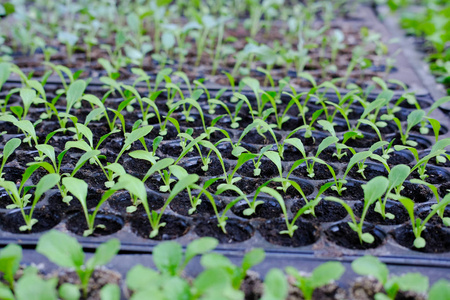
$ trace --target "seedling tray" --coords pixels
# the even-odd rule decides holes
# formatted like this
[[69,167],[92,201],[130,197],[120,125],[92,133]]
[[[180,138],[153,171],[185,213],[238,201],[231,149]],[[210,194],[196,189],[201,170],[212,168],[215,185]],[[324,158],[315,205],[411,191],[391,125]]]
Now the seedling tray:
[[[350,249],[337,245],[335,239],[329,236],[336,226],[350,220],[349,216],[336,220],[321,222],[302,218],[302,224],[308,229],[298,231],[307,232],[316,229],[315,233],[306,238],[309,242],[300,241],[300,246],[284,241],[285,247],[268,242],[261,233],[263,226],[277,221],[282,214],[274,205],[275,212],[270,218],[259,217],[251,219],[245,219],[232,211],[228,213],[229,223],[237,226],[239,236],[230,244],[230,237],[221,235],[213,221],[210,208],[206,207],[206,213],[199,213],[193,216],[189,216],[170,206],[165,215],[169,218],[167,227],[173,226],[176,234],[163,232],[159,239],[173,239],[185,246],[204,232],[212,233],[222,241],[217,250],[236,255],[254,247],[264,248],[268,254],[276,257],[284,255],[299,258],[315,258],[329,259],[339,257],[346,260],[368,254],[375,255],[394,264],[423,266],[450,267],[450,249],[447,243],[441,253],[420,253],[399,245],[393,236],[393,232],[400,227],[409,224],[409,218],[397,225],[380,225],[374,224],[377,231],[375,235],[381,238],[380,245],[372,249],[360,250]],[[107,216],[103,220],[113,220],[121,229],[110,235],[95,237],[83,237],[68,230],[69,224],[76,213],[80,214],[80,208],[64,212],[64,206],[58,206],[57,212],[50,210],[57,195],[56,191],[47,192],[45,199],[38,204],[41,210],[52,215],[51,220],[61,219],[58,224],[53,224],[55,229],[65,232],[77,237],[84,247],[93,249],[101,243],[113,237],[120,238],[123,251],[149,253],[160,241],[146,238],[148,232],[137,234],[141,226],[146,224],[139,211],[131,216],[124,211],[124,207],[120,208],[121,196],[126,198],[126,193],[118,193],[119,197],[113,201],[108,201],[100,211]],[[242,168],[236,174],[242,177],[241,181],[249,196],[253,195],[257,185],[261,184],[270,178],[275,168],[263,160],[261,173],[264,179],[253,178],[251,173]],[[42,233],[20,234],[0,230],[0,243],[4,245],[12,242],[24,245],[35,246]],[[319,187],[330,179],[312,180],[305,175],[293,174],[310,198],[317,194]],[[450,168],[446,166],[430,166],[430,171],[436,171],[437,175],[430,178],[437,187],[443,189],[450,178]],[[349,194],[342,197],[353,206],[361,202],[357,186],[366,182],[355,172],[350,172],[349,179],[356,184]],[[94,194],[105,188],[100,173],[87,169],[85,173],[85,179],[94,190]],[[434,136],[420,135],[416,132],[412,132],[412,138],[418,141],[421,154],[425,153],[433,143]],[[125,155],[122,163],[129,173],[138,176],[143,176],[140,163]],[[18,161],[17,157],[26,157],[26,148],[16,152],[16,159],[8,164],[7,176],[14,176],[14,167],[18,170],[25,168],[23,161]],[[257,141],[259,135],[248,135],[242,144],[252,150],[259,150],[267,140]],[[170,145],[174,142],[167,138],[159,147],[157,154],[161,157],[170,157],[176,150]],[[442,112],[435,110],[431,117],[438,119],[443,126],[441,138],[448,137],[449,120]],[[151,179],[147,187],[155,202],[167,198],[167,194],[158,192],[157,181]],[[418,211],[436,201],[429,192],[415,205]],[[114,156],[117,152],[114,146],[114,142],[120,143],[120,139],[114,139],[101,149],[103,153]],[[373,161],[367,162],[370,167],[366,171],[367,176],[376,175],[382,165]],[[3,229],[12,222],[11,212],[3,208],[1,215]],[[243,129],[232,129],[225,123],[219,124],[233,136],[234,143],[239,137]],[[190,169],[198,156],[183,158],[180,165]],[[343,174],[346,164],[332,161],[338,178]],[[287,195],[285,200],[291,219],[292,215],[291,209],[298,199]],[[388,132],[383,134],[383,140],[389,140],[396,135],[396,128],[388,125]],[[397,116],[404,121],[411,109],[406,103]],[[308,152],[313,154],[318,144],[304,140]],[[318,128],[313,135],[318,141],[328,135]],[[274,130],[280,140],[291,131],[283,130]],[[428,99],[419,97],[421,106],[425,108],[432,104]],[[225,204],[235,197],[217,196],[217,200]],[[288,170],[294,161],[283,161],[284,175]],[[401,159],[410,160],[406,164],[411,163],[412,157],[403,152],[398,154]],[[449,241],[450,230],[442,228],[444,240]],[[202,181],[221,174],[200,174]],[[237,163],[228,155],[225,162],[231,167]],[[368,145],[356,145],[355,149],[362,151],[367,149],[373,142]],[[43,123],[40,129],[45,137],[45,128],[51,128],[49,123]],[[279,221],[272,230],[279,231],[283,222]],[[266,195],[263,199],[273,205],[275,201]],[[40,109],[30,111],[31,116],[40,114]],[[36,178],[30,178],[35,184],[42,175],[38,173]],[[194,134],[198,135],[202,128],[194,127]],[[95,127],[99,128],[105,124],[91,123]],[[366,132],[365,137],[373,137],[374,133]],[[182,121],[183,116],[175,113],[175,117]],[[68,156],[78,157],[81,153],[72,153]],[[149,146],[152,139],[148,135],[146,141]],[[214,116],[205,115],[205,119],[212,120]],[[411,190],[410,197],[414,197],[415,191]],[[168,137],[173,136],[169,127]],[[126,113],[126,119],[134,113]],[[355,113],[361,109],[355,106]],[[252,94],[247,94],[250,100]],[[342,137],[342,131],[337,135]],[[140,219],[142,223],[135,223]],[[182,125],[183,131],[187,128]],[[194,111],[191,116],[196,116]]]

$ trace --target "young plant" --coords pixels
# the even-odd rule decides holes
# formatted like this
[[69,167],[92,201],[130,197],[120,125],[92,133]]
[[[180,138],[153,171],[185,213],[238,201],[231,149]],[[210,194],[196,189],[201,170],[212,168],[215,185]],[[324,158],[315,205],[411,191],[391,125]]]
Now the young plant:
[[417,146],[417,142],[410,140],[409,139],[409,134],[412,128],[421,122],[425,116],[425,111],[421,110],[414,110],[408,115],[407,120],[407,124],[406,129],[407,130],[403,131],[403,126],[398,118],[393,119],[396,124],[398,127],[402,144],[405,145],[413,147]]
[[[24,187],[25,183],[38,167],[39,166],[31,166],[26,169],[23,175],[21,183],[18,190],[15,182],[9,181],[0,181],[0,187],[4,188],[11,199],[13,204],[7,206],[7,208],[19,208],[26,225],[20,226],[19,231],[31,231],[34,224],[35,224],[39,221],[33,218],[33,213],[37,203],[43,194],[55,186],[59,181],[61,177],[57,174],[48,174],[41,178],[36,186],[33,201],[30,201],[32,195],[27,193],[31,187]],[[25,211],[26,207],[31,203],[31,206],[28,215]]]
[[[265,257],[265,253],[263,249],[258,248],[254,248],[246,253],[243,257],[241,265],[235,265],[225,256],[221,254],[212,252],[205,254],[201,257],[200,263],[205,270],[205,275],[214,270],[224,270],[226,275],[225,278],[230,278],[231,285],[236,292],[242,293],[240,290],[243,281],[247,275],[247,272],[254,266],[259,264],[263,261]],[[221,297],[214,297],[210,299],[218,299]],[[241,299],[241,297],[231,298],[234,299]],[[196,280],[200,280],[199,276]]]
[[367,276],[374,276],[383,286],[385,293],[380,292],[375,294],[374,299],[381,300],[395,300],[399,291],[412,291],[418,293],[426,293],[429,285],[428,278],[419,273],[409,273],[399,276],[389,276],[389,271],[386,265],[377,258],[373,256],[366,255],[353,261],[351,265],[354,272],[360,275]]
[[286,273],[291,276],[296,280],[295,285],[297,287],[302,291],[303,297],[306,300],[311,300],[313,296],[314,290],[321,287],[326,285],[336,280],[339,280],[345,271],[344,266],[339,262],[334,262],[330,261],[322,264],[314,269],[310,275],[305,275],[298,272],[298,270],[292,267],[286,267]]
[[424,220],[415,217],[414,210],[414,203],[411,199],[404,197],[399,197],[398,199],[403,205],[408,212],[411,221],[413,232],[415,239],[413,243],[414,247],[418,249],[426,247],[426,240],[421,236],[422,232],[426,229],[426,225],[431,218],[442,209],[446,207],[446,206],[450,204],[450,194],[447,194],[438,204],[434,205],[430,213],[426,216]]
[[393,198],[396,198],[400,196],[400,192],[402,191],[404,182],[409,175],[411,170],[409,166],[405,165],[397,165],[391,169],[389,173],[388,178],[389,184],[385,195],[383,200],[379,199],[379,200],[375,205],[374,211],[379,212],[384,219],[388,218],[389,219],[394,219],[396,216],[390,213],[386,213],[386,205],[388,197],[392,197],[391,191],[394,190],[395,193]]
[[83,236],[88,236],[92,234],[97,227],[104,228],[104,225],[94,225],[96,216],[100,208],[107,199],[112,196],[115,192],[113,189],[109,190],[103,194],[101,199],[92,213],[91,215],[87,206],[87,202],[88,184],[84,181],[80,179],[73,177],[63,177],[62,182],[63,186],[76,198],[77,198],[81,205],[86,219],[88,229],[83,232]]
[[364,192],[364,204],[362,213],[359,222],[357,222],[355,215],[351,207],[344,201],[338,198],[334,197],[326,197],[325,200],[333,201],[339,203],[346,209],[352,220],[351,222],[348,222],[349,227],[358,234],[359,239],[361,244],[364,242],[369,244],[374,242],[374,238],[373,235],[367,232],[365,234],[363,231],[364,220],[368,211],[370,206],[382,197],[382,196],[386,191],[388,187],[389,183],[388,179],[382,176],[378,176],[369,181],[367,184],[362,185]]
[[93,256],[85,262],[85,254],[82,247],[76,239],[56,230],[49,231],[51,232],[46,233],[40,238],[36,248],[37,252],[47,257],[52,262],[64,268],[73,268],[77,274],[80,280],[80,284],[78,287],[82,292],[83,297],[87,298],[89,281],[95,269],[108,263],[118,252],[120,248],[120,240],[113,238],[98,246]]
[[4,146],[2,155],[1,153],[0,155],[2,159],[2,161],[0,167],[0,181],[4,180],[4,176],[3,169],[8,159],[20,145],[21,144],[21,140],[17,138],[13,138],[9,140],[8,140]]
[[185,189],[194,185],[196,181],[198,181],[199,176],[195,174],[191,174],[186,176],[182,178],[176,183],[171,192],[163,207],[161,208],[159,213],[153,210],[151,212],[147,198],[147,194],[144,183],[137,178],[127,174],[122,174],[119,178],[118,182],[113,186],[112,190],[117,190],[124,189],[128,191],[131,195],[135,195],[141,202],[145,210],[150,224],[152,229],[148,237],[153,238],[159,234],[160,227],[165,227],[166,223],[161,221],[163,214],[170,203],[177,195]]

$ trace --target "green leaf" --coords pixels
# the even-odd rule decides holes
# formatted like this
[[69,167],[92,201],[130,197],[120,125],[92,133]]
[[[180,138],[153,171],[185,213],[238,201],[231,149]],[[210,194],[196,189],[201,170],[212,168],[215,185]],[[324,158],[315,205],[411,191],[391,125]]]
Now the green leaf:
[[264,282],[264,292],[262,300],[285,300],[288,294],[288,284],[286,278],[281,270],[275,268],[270,270],[266,275]]
[[168,280],[164,281],[163,289],[166,299],[181,300],[185,300],[192,299],[191,290],[190,292],[190,287],[187,281],[179,277],[170,277]]
[[231,286],[231,281],[230,274],[221,268],[215,268],[211,269],[208,269],[202,272],[194,281],[193,285],[197,290],[200,294],[204,294],[212,290],[216,292],[224,291],[226,289]]
[[265,258],[265,254],[264,250],[260,248],[255,248],[257,249],[253,249],[245,254],[242,263],[242,267],[244,271],[251,269],[254,266],[261,263],[264,259]]
[[431,288],[428,295],[428,299],[439,300],[446,300],[450,299],[450,281],[443,279],[441,279],[435,283]]
[[136,265],[127,273],[126,280],[126,284],[129,289],[133,291],[137,291],[145,289],[150,283],[155,282],[159,275],[156,271],[141,265]]
[[43,235],[39,240],[36,249],[37,252],[46,256],[49,260],[58,265],[62,267],[73,268],[78,268],[83,265],[85,256],[81,246],[76,239],[56,230],[51,230]]
[[179,267],[182,262],[182,248],[180,244],[172,241],[168,241],[157,245],[153,251],[153,260],[157,268],[163,273],[172,275],[176,275]]
[[76,102],[80,100],[86,88],[86,82],[83,80],[77,80],[70,84],[70,85],[67,92],[67,107],[66,112],[68,112]]
[[280,175],[282,174],[283,170],[281,160],[281,158],[278,152],[272,151],[267,151],[263,154],[268,158],[275,164]]
[[225,257],[225,256],[218,253],[208,253],[201,256],[201,260],[200,261],[203,268],[208,269],[217,268],[232,269],[235,267],[229,258]]
[[421,110],[414,110],[408,115],[407,120],[407,132],[408,132],[416,125],[421,122],[425,115],[426,114],[425,111]]
[[36,187],[36,191],[35,192],[34,197],[36,201],[47,191],[52,188],[59,182],[60,178],[59,174],[53,173],[45,175],[41,178]]
[[84,203],[83,207],[84,206],[86,205],[86,201],[88,190],[88,185],[84,180],[73,177],[65,177],[62,179],[62,183],[70,193],[74,196],[82,203]]
[[22,248],[15,244],[9,244],[0,251],[0,270],[3,274],[4,279],[11,283],[14,282],[14,276],[19,268],[22,257]]
[[13,138],[6,142],[5,147],[3,147],[3,163],[5,163],[8,159],[20,145],[23,142],[19,139],[17,138]]
[[405,165],[397,165],[393,167],[389,173],[388,177],[389,181],[389,186],[392,187],[396,187],[403,183],[409,175],[411,170],[409,166]]
[[111,239],[97,247],[94,256],[89,259],[86,264],[86,267],[92,270],[98,266],[102,266],[106,264],[115,257],[120,249],[120,242],[117,238],[113,238]]
[[81,298],[81,294],[78,286],[74,284],[70,283],[63,283],[59,288],[58,292],[59,292],[60,297],[64,299],[65,300],[77,300]]
[[321,152],[328,147],[333,144],[334,144],[340,140],[336,137],[334,136],[330,136],[326,138],[319,144],[316,155],[317,158]]
[[7,300],[15,300],[14,296],[12,292],[8,286],[1,282],[0,283],[0,299]]
[[137,196],[140,200],[147,202],[147,194],[145,186],[143,182],[137,178],[131,175],[127,174],[124,174],[119,177],[118,182],[111,188],[114,190],[126,189],[128,191],[132,194]]
[[425,276],[419,273],[408,273],[401,276],[392,278],[393,279],[389,280],[397,284],[398,284],[399,289],[403,291],[411,291],[419,293],[426,293],[429,287],[429,282],[428,277]]
[[21,277],[18,281],[15,288],[16,300],[29,300],[31,299],[36,300],[57,300],[57,296],[56,289],[57,280],[45,280],[35,274],[28,274]]
[[364,200],[371,204],[381,197],[386,191],[388,186],[389,182],[387,178],[381,176],[377,176],[371,180],[366,184],[362,185],[362,187],[364,191]]
[[377,258],[373,256],[363,256],[353,261],[351,265],[354,272],[360,275],[367,276],[373,276],[384,285],[388,279],[389,271],[386,265]]
[[103,300],[120,300],[121,296],[120,289],[118,285],[110,283],[107,284],[101,288],[100,293],[100,299]]
[[323,286],[329,283],[334,280],[338,280],[342,275],[345,271],[344,266],[339,262],[334,262],[330,261],[322,264],[313,270],[311,277],[311,281],[315,288]]
[[124,148],[126,148],[136,141],[143,137],[144,137],[150,133],[153,128],[153,126],[149,125],[142,127],[135,130],[130,133],[125,140]]
[[185,264],[190,261],[193,257],[206,253],[212,250],[217,247],[218,243],[218,240],[214,238],[210,237],[202,237],[204,238],[197,239],[193,241],[186,247],[185,258]]

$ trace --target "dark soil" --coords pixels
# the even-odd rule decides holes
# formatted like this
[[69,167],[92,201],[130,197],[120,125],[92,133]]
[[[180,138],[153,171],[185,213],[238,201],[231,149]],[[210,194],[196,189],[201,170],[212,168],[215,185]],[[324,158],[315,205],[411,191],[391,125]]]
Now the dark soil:
[[[119,192],[116,193],[108,199],[108,202],[111,207],[122,214],[126,214],[127,212],[126,210],[128,206],[132,206],[133,205],[129,192]],[[161,208],[165,203],[165,199],[161,196],[155,193],[147,192],[147,201],[149,205],[150,210],[157,210]],[[143,204],[139,204],[136,211],[133,213],[145,213],[145,210]]]
[[261,171],[260,170],[260,175],[256,176],[254,174],[255,166],[255,162],[251,160],[243,164],[237,171],[237,173],[243,176],[257,178],[259,177],[264,178],[270,178],[278,176],[279,174],[278,170],[276,166],[273,162],[266,158],[263,158],[260,160],[261,164],[259,167]]
[[[68,203],[62,202],[61,193],[57,192],[48,197],[49,207],[52,210],[56,212],[63,212],[65,213],[82,211],[82,207],[80,201],[75,197]],[[88,209],[96,207],[101,200],[102,194],[92,189],[88,189],[88,192],[86,200],[86,205]]]
[[[211,161],[208,166],[207,172],[202,169],[203,163],[200,157],[194,157],[186,161],[183,165],[182,165],[189,174],[196,174],[200,176],[216,176],[223,175],[224,171],[221,164],[219,159],[216,157],[210,157]],[[228,162],[224,161],[225,170],[228,171],[229,167],[230,167]]]
[[349,170],[348,176],[358,180],[366,180],[368,181],[378,176],[381,176],[388,177],[388,172],[385,167],[384,165],[380,164],[369,163],[365,163],[366,167],[364,170],[363,175],[361,173],[357,172],[358,170],[358,166],[354,165],[350,171]]
[[[244,142],[253,144],[266,145],[275,143],[275,141],[271,133],[267,132],[266,132],[262,134],[258,133],[255,129],[252,129],[246,134],[242,140]],[[281,137],[279,134],[275,133],[275,134],[277,141],[280,141]]]
[[287,234],[280,234],[280,231],[287,230],[286,224],[284,219],[280,218],[276,219],[273,219],[266,222],[260,226],[259,231],[264,238],[269,242],[276,245],[291,247],[298,247],[310,245],[316,242],[320,235],[319,228],[311,223],[297,220],[295,224],[299,227],[295,231],[292,238]]
[[[425,175],[429,176],[425,178],[425,181],[432,184],[438,184],[450,182],[450,173],[446,170],[440,167],[433,166],[429,164],[426,168],[426,172]],[[418,170],[414,170],[411,175],[411,177],[415,178],[419,178],[419,175],[417,171]]]
[[[297,167],[297,168],[293,170],[292,174],[293,174],[300,177],[305,178],[312,180],[322,180],[329,179],[333,178],[333,177],[329,169],[326,165],[319,163],[315,162],[313,167],[314,177],[310,177],[308,173],[306,163],[304,163]],[[338,168],[332,165],[330,166],[334,169],[335,173],[339,172]],[[309,164],[314,163],[311,161],[309,161]]]
[[343,192],[342,190],[341,195],[340,195],[335,191],[330,188],[327,189],[324,193],[325,195],[338,197],[342,199],[351,200],[360,200],[364,199],[364,192],[361,186],[364,182],[354,180],[350,179],[347,179],[347,183],[342,186],[346,188]]
[[[112,234],[120,230],[124,225],[124,220],[119,216],[113,214],[103,213],[99,212],[96,216],[94,223],[95,228],[91,236],[104,236]],[[66,228],[72,232],[78,235],[83,236],[84,231],[88,229],[87,221],[83,213],[78,213],[69,218],[66,224]]]
[[[159,227],[159,233],[152,239],[157,240],[171,240],[182,236],[186,234],[190,229],[190,225],[184,219],[175,216],[164,214],[161,219],[161,223],[167,223],[164,227]],[[133,231],[139,236],[144,238],[149,239],[149,235],[152,230],[147,216],[143,214],[134,217],[131,221],[131,226]]]
[[[258,205],[257,206],[254,214],[250,215],[244,215],[243,211],[250,207],[249,206],[246,200],[242,200],[236,203],[231,209],[233,213],[242,218],[250,219],[251,218],[256,218],[269,219],[278,218],[282,216],[282,211],[280,205],[276,200],[270,199],[265,199],[257,198],[256,201],[262,201],[264,202]],[[250,201],[254,200],[251,197]]]
[[[170,204],[170,208],[175,212],[182,215],[187,216],[192,216],[205,215],[207,216],[215,214],[213,207],[210,201],[207,197],[203,195],[200,197],[201,203],[197,205],[196,209],[193,214],[189,214],[189,211],[192,207],[189,197],[187,193],[180,193],[172,200]],[[216,198],[215,199],[215,203],[218,211],[220,212],[224,207],[224,205],[222,201]]]
[[[384,220],[380,213],[374,211],[375,205],[376,204],[372,204],[369,208],[365,218],[365,222],[366,221],[376,224],[385,225],[393,225],[402,224],[409,221],[409,217],[408,213],[401,203],[392,201],[388,201],[386,204],[386,208],[385,212],[393,214],[396,217],[393,219],[385,218]],[[355,204],[354,209],[355,214],[360,218],[363,210],[363,202],[359,202]]]
[[[306,219],[310,221],[327,222],[333,222],[341,220],[346,217],[348,213],[343,206],[335,202],[321,200],[318,205],[314,207],[315,216],[311,214],[302,214],[301,218]],[[301,208],[306,204],[305,200],[301,199],[294,202],[291,208],[291,212],[295,215],[299,210]]]
[[204,220],[200,220],[195,227],[194,231],[198,236],[203,237],[207,236],[212,237],[218,239],[220,243],[224,244],[237,243],[245,241],[251,238],[254,232],[253,227],[249,224],[245,222],[235,219],[230,218],[226,222],[225,228],[226,232],[225,234],[218,225],[216,217]]
[[401,195],[411,199],[412,200],[417,203],[420,203],[428,201],[432,199],[433,197],[433,193],[428,187],[424,185],[414,184],[407,181],[406,180],[403,184],[404,189],[400,193]]
[[379,229],[369,223],[365,223],[363,227],[363,233],[368,232],[372,234],[375,240],[371,244],[363,242],[361,244],[358,234],[350,228],[346,222],[342,222],[329,228],[325,232],[325,234],[329,240],[344,248],[353,249],[365,250],[379,247],[382,244],[386,234]]

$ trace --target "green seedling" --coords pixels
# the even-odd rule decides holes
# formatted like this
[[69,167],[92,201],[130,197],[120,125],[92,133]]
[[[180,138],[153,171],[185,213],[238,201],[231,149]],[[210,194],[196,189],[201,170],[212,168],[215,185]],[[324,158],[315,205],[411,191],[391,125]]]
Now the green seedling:
[[65,177],[62,179],[62,183],[69,192],[76,198],[77,198],[81,205],[86,219],[88,229],[83,232],[83,236],[88,236],[92,234],[97,227],[104,228],[104,225],[94,225],[96,216],[100,208],[107,199],[112,196],[116,192],[113,189],[109,190],[103,194],[101,199],[92,213],[91,215],[87,206],[87,202],[88,184],[84,181],[80,179],[73,177]]
[[[395,215],[386,212],[386,205],[388,197],[396,198],[400,196],[400,192],[402,191],[404,182],[409,175],[410,174],[410,170],[409,166],[405,165],[397,165],[393,167],[389,173],[388,178],[389,184],[385,195],[383,200],[379,199],[379,200],[375,205],[374,211],[380,213],[384,220],[387,218],[391,220],[395,218]],[[395,193],[394,196],[390,192],[394,190]]]
[[47,233],[46,233],[40,238],[36,248],[37,252],[47,257],[52,262],[62,267],[69,268],[73,268],[77,274],[81,282],[78,288],[81,289],[83,297],[87,297],[89,281],[96,268],[105,265],[116,256],[120,248],[120,240],[113,238],[98,246],[93,256],[85,262],[85,254],[81,246],[76,239],[58,231],[53,230]]
[[422,232],[426,229],[426,225],[431,218],[442,209],[446,207],[450,202],[450,194],[447,194],[438,204],[434,205],[430,213],[426,216],[424,220],[415,217],[414,210],[414,203],[411,199],[404,197],[399,197],[398,199],[403,205],[408,212],[410,218],[414,236],[416,237],[413,243],[413,246],[418,249],[426,247],[426,240],[421,236]]
[[296,280],[295,284],[302,292],[305,300],[311,300],[313,296],[314,290],[330,283],[341,278],[345,270],[344,266],[339,262],[327,262],[322,264],[313,270],[310,276],[306,276],[299,273],[296,268],[290,267],[286,267],[286,273],[291,276]]
[[425,293],[428,289],[429,283],[428,278],[418,273],[409,273],[399,276],[389,276],[389,271],[386,265],[377,258],[373,256],[363,256],[353,261],[351,265],[354,272],[360,275],[367,276],[373,276],[384,286],[385,293],[380,292],[375,294],[374,300],[391,300],[396,299],[399,291],[410,291],[418,293]]
[[2,161],[0,167],[0,180],[4,180],[4,176],[3,169],[8,159],[20,145],[21,144],[21,140],[17,138],[13,138],[9,140],[8,140],[4,146],[3,151],[1,155]]
[[159,234],[160,228],[165,226],[167,224],[165,222],[161,222],[161,219],[165,211],[170,203],[179,193],[195,184],[199,177],[195,174],[191,174],[186,176],[182,178],[176,183],[168,197],[163,207],[161,208],[159,213],[153,210],[151,212],[148,202],[147,198],[147,194],[144,183],[137,178],[127,174],[122,174],[119,178],[117,183],[113,186],[112,190],[117,190],[124,189],[128,191],[132,195],[136,196],[140,201],[144,207],[150,224],[152,229],[149,235],[150,238],[154,238]]
[[[34,224],[35,224],[39,221],[33,218],[33,214],[37,203],[43,194],[55,186],[59,181],[61,177],[57,174],[48,174],[41,178],[36,186],[33,201],[29,201],[32,195],[27,193],[31,187],[24,187],[25,183],[38,167],[39,166],[31,166],[26,169],[23,175],[21,183],[18,190],[15,183],[11,181],[0,181],[0,187],[4,188],[11,199],[13,204],[7,206],[7,208],[19,208],[26,225],[20,226],[19,231],[31,231]],[[26,214],[25,208],[31,203],[30,211]]]
[[378,176],[369,181],[367,184],[362,185],[364,192],[364,204],[362,213],[359,222],[357,222],[355,215],[351,207],[344,201],[338,198],[334,197],[326,197],[325,200],[333,201],[339,203],[346,209],[352,220],[351,222],[348,222],[349,227],[358,234],[361,245],[363,242],[371,244],[375,241],[373,235],[367,232],[365,234],[363,231],[364,220],[368,211],[369,207],[378,200],[380,201],[381,198],[388,188],[389,182],[387,178],[380,176]]

